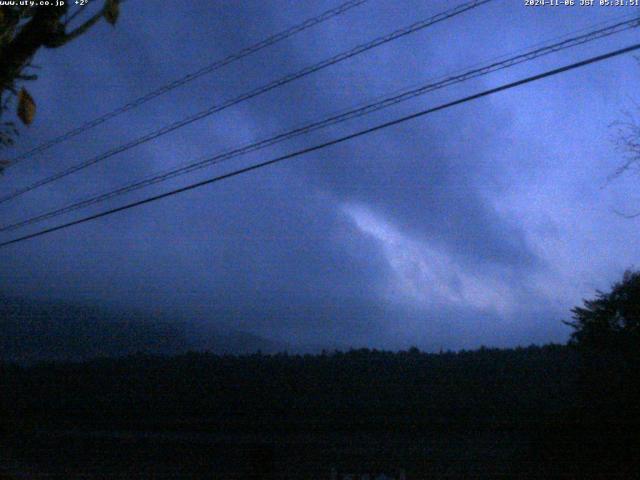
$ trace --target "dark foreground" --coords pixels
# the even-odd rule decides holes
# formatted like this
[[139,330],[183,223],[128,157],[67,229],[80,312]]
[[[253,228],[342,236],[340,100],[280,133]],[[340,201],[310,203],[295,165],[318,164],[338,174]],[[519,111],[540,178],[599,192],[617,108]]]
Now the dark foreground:
[[522,439],[510,433],[454,433],[411,435],[380,435],[361,433],[322,434],[234,435],[230,434],[170,435],[96,433],[91,434],[49,433],[22,439],[13,449],[14,472],[30,475],[21,478],[209,478],[231,479],[250,478],[330,479],[332,469],[339,473],[379,474],[385,472],[390,478],[400,478],[401,471],[409,478],[485,478],[495,476],[511,476],[512,468],[509,462],[522,443]]
[[384,474],[393,479],[488,478],[636,478],[638,459],[628,455],[621,466],[619,456],[594,458],[590,455],[595,451],[613,448],[629,448],[625,444],[631,437],[620,436],[618,444],[600,439],[591,432],[575,435],[571,432],[555,433],[545,439],[523,431],[470,431],[451,432],[393,433],[369,432],[249,434],[218,433],[214,434],[139,432],[43,432],[15,436],[3,442],[0,457],[0,479],[176,479],[344,479],[374,479]]
[[6,478],[189,478],[332,479],[374,479],[384,472],[388,478],[633,478],[640,468],[634,407],[627,405],[632,396],[619,392],[633,389],[633,372],[616,375],[612,364],[598,364],[600,376],[591,374],[575,351],[564,346],[549,346],[510,350],[484,349],[473,352],[425,354],[416,351],[393,353],[363,350],[320,356],[254,355],[240,357],[193,354],[170,357],[133,356],[122,359],[23,367],[3,365],[1,390],[4,428],[0,465]]

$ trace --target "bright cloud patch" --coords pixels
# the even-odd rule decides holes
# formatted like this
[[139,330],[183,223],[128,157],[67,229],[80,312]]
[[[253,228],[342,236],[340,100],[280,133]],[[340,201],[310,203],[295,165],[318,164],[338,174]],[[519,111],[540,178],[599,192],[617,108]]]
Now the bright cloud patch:
[[390,266],[392,276],[385,290],[390,300],[408,302],[423,307],[432,307],[440,305],[457,306],[492,311],[502,315],[512,314],[514,302],[513,295],[504,283],[490,276],[470,271],[458,263],[444,250],[435,248],[425,242],[411,238],[401,232],[391,223],[377,215],[369,209],[359,205],[347,204],[342,209],[360,231],[378,241]]

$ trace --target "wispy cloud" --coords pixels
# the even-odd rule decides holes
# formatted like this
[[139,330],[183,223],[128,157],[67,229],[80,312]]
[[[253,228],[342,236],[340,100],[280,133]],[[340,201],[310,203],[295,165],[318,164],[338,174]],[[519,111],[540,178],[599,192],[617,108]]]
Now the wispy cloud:
[[402,232],[390,222],[362,205],[344,204],[343,210],[362,233],[377,240],[387,260],[392,273],[386,289],[389,300],[410,302],[422,307],[454,306],[489,311],[503,315],[510,315],[514,309],[514,296],[506,284],[494,275],[484,275],[467,267],[443,249],[430,244],[426,241],[417,240]]

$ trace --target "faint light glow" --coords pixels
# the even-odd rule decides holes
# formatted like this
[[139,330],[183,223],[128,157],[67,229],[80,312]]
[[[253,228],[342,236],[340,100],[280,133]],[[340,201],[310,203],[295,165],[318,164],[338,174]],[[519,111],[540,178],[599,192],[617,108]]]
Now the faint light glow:
[[370,236],[379,242],[393,275],[385,290],[390,300],[407,302],[424,307],[447,305],[494,311],[501,315],[508,315],[514,311],[514,301],[513,294],[505,283],[495,278],[472,271],[462,265],[443,249],[438,249],[424,241],[413,239],[399,231],[392,223],[385,220],[364,206],[351,204],[347,204],[342,207],[343,211],[363,234]]

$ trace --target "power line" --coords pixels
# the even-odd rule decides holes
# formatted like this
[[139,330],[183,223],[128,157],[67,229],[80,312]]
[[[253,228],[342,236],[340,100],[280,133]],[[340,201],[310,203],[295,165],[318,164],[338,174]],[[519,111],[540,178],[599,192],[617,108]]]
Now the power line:
[[19,222],[0,227],[0,232],[11,231],[32,224],[78,210],[150,185],[156,184],[178,176],[252,152],[268,147],[286,140],[377,111],[408,100],[423,94],[474,78],[491,73],[556,52],[602,38],[638,26],[640,22],[640,16],[630,20],[620,22],[546,46],[536,49],[459,74],[444,78],[439,81],[418,87],[364,106],[308,124],[286,132],[218,154],[212,157],[197,161],[123,186],[70,204]]
[[92,215],[73,221],[0,243],[0,248],[24,241],[103,217],[188,191],[242,174],[278,163],[341,143],[448,108],[542,79],[621,55],[640,49],[640,43],[627,47],[548,71],[478,93],[412,114],[405,116],[332,140],[266,161],[243,168],[180,188]]
[[220,105],[216,105],[117,147],[95,157],[75,165],[67,169],[35,182],[27,186],[0,197],[0,204],[4,203],[35,189],[87,168],[106,159],[190,124],[218,112],[298,79],[365,52],[372,49],[435,24],[492,1],[493,0],[473,0],[431,17],[395,31],[349,50],[312,65],[292,74],[288,75],[229,100]]
[[57,137],[52,138],[36,147],[13,158],[7,168],[21,161],[46,150],[64,141],[76,136],[113,118],[137,107],[172,90],[223,67],[295,35],[301,32],[344,13],[367,2],[369,0],[350,0],[317,16],[308,19],[303,22],[271,36],[215,62],[210,64],[160,87],[126,104],[103,115],[95,118]]

